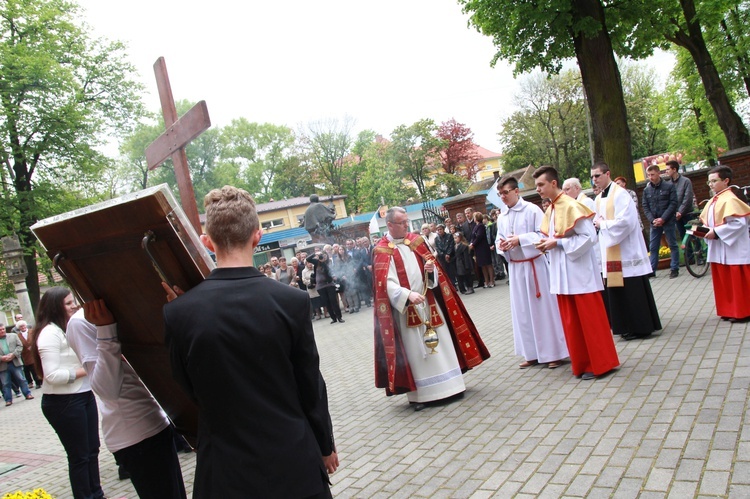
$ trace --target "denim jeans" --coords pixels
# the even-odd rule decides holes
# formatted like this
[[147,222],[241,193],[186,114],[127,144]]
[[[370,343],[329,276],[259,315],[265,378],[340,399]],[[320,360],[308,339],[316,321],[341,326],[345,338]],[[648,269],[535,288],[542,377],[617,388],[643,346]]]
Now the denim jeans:
[[27,384],[22,374],[22,367],[16,367],[12,361],[7,363],[7,370],[0,372],[0,378],[2,381],[2,392],[5,402],[12,402],[12,396],[11,385],[14,380],[19,387],[24,395],[25,396],[29,396],[31,394]]
[[676,224],[673,220],[667,224],[657,227],[651,226],[650,231],[650,241],[649,245],[651,269],[655,272],[657,268],[659,258],[658,253],[661,242],[661,237],[663,233],[666,237],[671,253],[670,269],[677,272],[679,265],[679,250],[676,239]]
[[99,448],[98,421],[98,414],[94,394],[90,391],[66,395],[43,395],[41,404],[43,414],[57,434],[67,454],[70,481],[74,499],[103,499],[104,495],[100,483],[98,459]]

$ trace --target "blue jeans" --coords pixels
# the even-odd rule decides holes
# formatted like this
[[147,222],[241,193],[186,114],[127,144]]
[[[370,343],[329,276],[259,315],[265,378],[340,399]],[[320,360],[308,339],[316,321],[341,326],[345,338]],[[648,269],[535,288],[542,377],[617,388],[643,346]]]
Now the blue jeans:
[[22,374],[22,367],[16,367],[12,361],[7,363],[7,370],[0,373],[2,384],[2,392],[5,402],[12,402],[12,398],[11,385],[13,381],[19,386],[23,394],[27,397],[31,395],[29,388]]
[[671,252],[670,270],[677,271],[679,266],[679,251],[676,239],[676,225],[673,219],[670,223],[657,227],[652,225],[650,229],[650,240],[649,244],[650,260],[652,271],[656,272],[659,258],[658,253],[661,242],[662,233],[666,236],[667,242]]
[[93,392],[89,391],[68,395],[43,395],[41,405],[43,414],[57,434],[67,454],[71,487],[74,499],[103,499],[104,495],[100,483],[98,459],[99,448],[98,421],[98,413]]

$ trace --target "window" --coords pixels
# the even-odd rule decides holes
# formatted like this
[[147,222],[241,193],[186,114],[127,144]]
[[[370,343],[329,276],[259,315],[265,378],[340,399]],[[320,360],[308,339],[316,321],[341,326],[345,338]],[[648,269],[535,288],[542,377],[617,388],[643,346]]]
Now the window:
[[263,229],[269,229],[284,226],[284,220],[282,219],[275,219],[268,221],[264,222],[263,221],[261,225]]

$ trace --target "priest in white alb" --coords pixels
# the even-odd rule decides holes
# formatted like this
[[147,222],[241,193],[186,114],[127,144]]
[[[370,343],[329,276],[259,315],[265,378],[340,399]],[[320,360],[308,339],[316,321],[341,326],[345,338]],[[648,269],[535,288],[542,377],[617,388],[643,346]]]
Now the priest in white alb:
[[731,189],[732,169],[726,166],[719,166],[709,171],[708,182],[714,196],[704,209],[700,216],[701,223],[710,229],[705,236],[708,246],[708,260],[711,264],[711,269],[717,314],[724,320],[732,322],[750,322],[750,300],[747,293],[750,288],[750,238],[748,234],[748,225],[750,214],[750,207],[736,196]]
[[[385,214],[388,232],[378,243],[373,252],[375,287],[375,383],[378,388],[385,388],[387,396],[406,393],[415,410],[422,410],[426,405],[450,401],[461,397],[466,389],[462,373],[480,364],[489,354],[456,291],[420,235],[408,232],[409,220],[405,210],[394,206]],[[430,329],[434,331],[438,340],[437,346],[430,340]]]
[[508,208],[507,213],[499,219],[496,247],[505,257],[509,265],[512,319],[514,335],[515,353],[525,359],[518,367],[524,369],[541,363],[552,369],[559,367],[568,355],[564,333],[556,298],[550,292],[549,273],[548,262],[534,245],[542,238],[540,227],[544,215],[539,207],[520,198],[517,179],[508,176],[499,182],[497,189],[502,201]]
[[624,340],[643,339],[662,327],[649,280],[652,269],[639,223],[637,208],[629,193],[612,180],[610,170],[606,163],[600,162],[593,166],[591,172],[592,181],[601,191],[595,202],[596,215],[593,222],[598,231],[602,275],[605,280],[605,302],[609,309],[610,323],[614,334],[621,335]]

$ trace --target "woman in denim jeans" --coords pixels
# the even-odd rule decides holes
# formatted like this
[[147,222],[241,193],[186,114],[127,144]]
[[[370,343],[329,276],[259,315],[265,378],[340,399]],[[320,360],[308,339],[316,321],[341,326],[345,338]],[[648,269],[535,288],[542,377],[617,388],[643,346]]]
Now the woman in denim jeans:
[[70,291],[62,287],[53,287],[42,296],[36,315],[37,324],[32,336],[32,349],[37,371],[44,381],[42,389],[42,412],[57,434],[67,454],[71,487],[74,499],[100,499],[104,497],[100,482],[98,462],[99,444],[97,407],[87,375],[75,353],[68,344],[65,333],[68,322],[78,307]]

